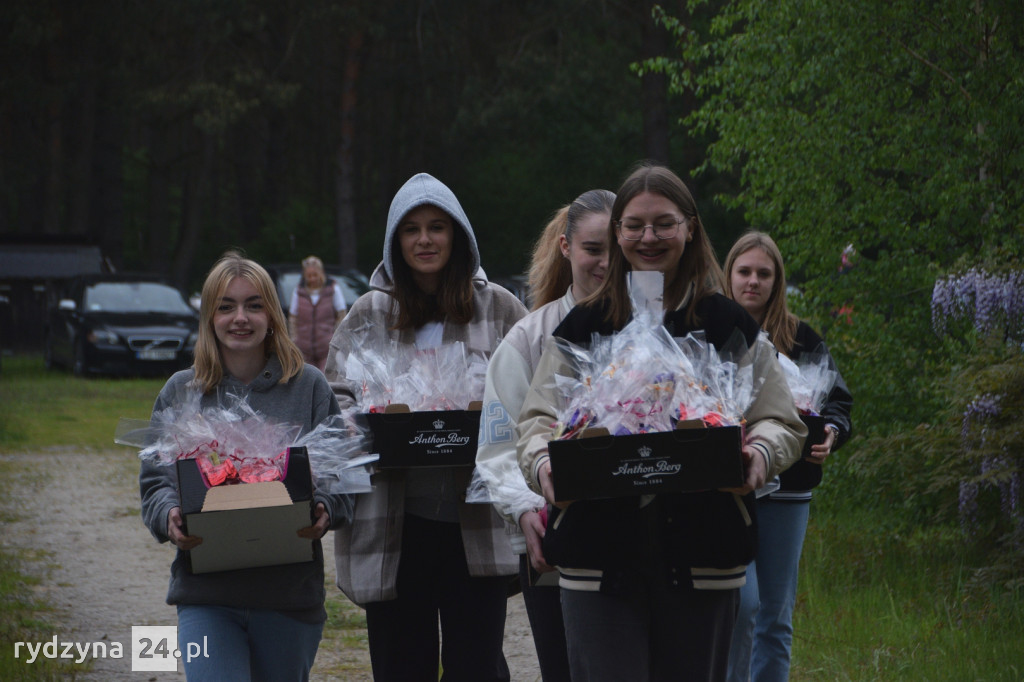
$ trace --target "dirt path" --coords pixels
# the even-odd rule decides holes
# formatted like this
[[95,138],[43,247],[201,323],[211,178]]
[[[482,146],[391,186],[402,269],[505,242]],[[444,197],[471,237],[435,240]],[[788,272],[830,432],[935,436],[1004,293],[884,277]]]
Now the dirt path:
[[[45,577],[38,589],[39,597],[55,608],[51,621],[57,626],[44,642],[56,635],[59,642],[104,642],[110,652],[114,643],[122,644],[123,658],[94,658],[91,669],[74,679],[94,681],[121,680],[184,681],[180,672],[131,672],[132,625],[176,625],[176,610],[164,603],[172,548],[156,543],[141,522],[137,486],[138,460],[126,449],[86,453],[61,448],[40,453],[0,454],[0,461],[11,470],[7,478],[8,496],[0,501],[0,542],[26,560],[29,571]],[[328,638],[322,643],[312,675],[313,680],[371,680],[364,631],[346,631],[344,635]],[[505,640],[505,652],[514,682],[540,680],[536,657],[521,595],[509,600]],[[327,593],[343,613],[356,610],[334,586],[333,562],[328,562]],[[327,557],[333,555],[329,533],[324,546]]]

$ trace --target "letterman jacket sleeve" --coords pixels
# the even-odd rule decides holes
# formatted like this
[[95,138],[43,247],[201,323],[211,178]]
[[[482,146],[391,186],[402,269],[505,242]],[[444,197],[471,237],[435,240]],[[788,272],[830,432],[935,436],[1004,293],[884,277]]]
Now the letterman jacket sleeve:
[[555,375],[572,376],[570,366],[557,344],[555,337],[551,337],[547,341],[517,421],[518,440],[517,445],[518,460],[521,472],[533,491],[541,495],[541,490],[537,477],[537,470],[548,458],[548,442],[552,437],[557,416],[558,397],[555,382]]
[[791,393],[776,355],[774,347],[762,333],[751,349],[755,380],[763,379],[755,399],[745,413],[746,427],[746,441],[760,451],[765,458],[767,466],[766,480],[771,480],[798,460],[807,434],[807,427],[800,419]]

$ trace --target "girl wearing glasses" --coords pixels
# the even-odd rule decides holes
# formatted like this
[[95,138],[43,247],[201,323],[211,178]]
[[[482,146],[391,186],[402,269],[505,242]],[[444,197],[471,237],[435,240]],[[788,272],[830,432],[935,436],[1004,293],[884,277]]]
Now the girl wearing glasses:
[[[517,569],[503,520],[491,506],[464,502],[472,468],[468,466],[380,470],[373,475],[374,491],[358,496],[352,521],[338,530],[334,539],[338,585],[354,603],[365,607],[373,676],[376,681],[437,681],[440,658],[445,680],[510,680],[502,650],[508,582]],[[500,340],[527,311],[506,289],[488,282],[482,270],[474,232],[455,194],[436,178],[422,172],[406,182],[393,199],[389,210],[382,260],[371,277],[371,291],[358,299],[333,335],[326,372],[343,408],[353,405],[359,388],[344,375],[345,361],[362,328],[370,326],[387,331],[390,341],[424,350],[456,342],[464,343],[467,352],[490,356]]]
[[622,183],[612,209],[609,235],[620,247],[611,249],[606,279],[594,294],[578,304],[552,333],[577,345],[587,345],[594,333],[609,335],[621,329],[633,315],[626,281],[629,270],[664,273],[664,324],[676,338],[700,331],[719,349],[737,331],[745,339],[756,382],[763,380],[759,394],[746,412],[746,440],[742,449],[747,481],[739,489],[569,502],[555,499],[547,446],[558,410],[554,376],[570,374],[569,363],[553,343],[546,346],[519,418],[519,464],[530,485],[551,504],[544,545],[548,560],[558,566],[572,680],[725,680],[732,631],[746,564],[753,558],[755,536],[753,491],[795,459],[806,434],[774,353],[755,322],[743,308],[720,293],[724,279],[690,193],[682,181],[667,168],[642,164]]
[[528,489],[516,462],[514,427],[546,340],[576,302],[594,293],[604,281],[608,263],[610,211],[616,195],[606,190],[589,190],[558,211],[535,245],[529,277],[533,311],[517,323],[497,348],[488,366],[477,466],[503,516],[522,531],[512,537],[513,549],[520,554],[520,581],[544,682],[568,681],[570,677],[558,587],[555,583],[535,586],[533,581],[556,570],[546,562],[541,544],[545,528],[539,511],[546,505],[543,498]]
[[[825,441],[811,447],[809,455],[782,473],[777,491],[758,491],[758,545],[756,559],[741,592],[740,610],[730,654],[729,680],[768,682],[788,680],[792,639],[792,615],[796,597],[799,559],[808,521],[812,490],[821,482],[823,461],[850,437],[852,397],[840,375],[821,409],[826,421]],[[750,231],[739,238],[727,255],[725,269],[729,282],[729,295],[747,310],[769,335],[778,351],[795,360],[805,353],[825,353],[833,370],[836,365],[821,338],[811,327],[789,312],[786,301],[786,278],[781,253],[771,237],[761,232]]]

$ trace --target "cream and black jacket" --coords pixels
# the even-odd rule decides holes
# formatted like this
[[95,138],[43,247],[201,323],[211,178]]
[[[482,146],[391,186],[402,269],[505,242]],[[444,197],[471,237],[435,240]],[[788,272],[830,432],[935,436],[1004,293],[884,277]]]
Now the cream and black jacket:
[[[745,566],[753,558],[756,547],[756,523],[753,493],[743,496],[711,489],[703,492],[578,501],[561,511],[553,509],[544,541],[545,557],[559,567],[561,586],[569,589],[614,591],[614,585],[630,575],[632,557],[659,555],[672,584],[700,589],[732,589],[745,583]],[[745,414],[747,443],[753,445],[766,460],[768,480],[797,461],[807,431],[798,414],[774,350],[753,319],[741,306],[721,295],[713,294],[694,303],[689,300],[665,315],[664,324],[675,338],[692,332],[703,331],[708,341],[721,349],[738,329],[749,348],[743,362],[753,362],[755,382],[764,379],[756,398]],[[554,340],[549,340],[527,395],[517,425],[519,440],[517,446],[520,467],[531,488],[540,493],[536,472],[547,457],[547,444],[551,437],[558,403],[554,375],[570,375],[569,364]],[[617,332],[605,319],[605,307],[599,303],[589,307],[576,306],[555,330],[554,336],[579,345],[588,345],[594,333],[605,335]],[[686,322],[689,305],[695,305],[699,325],[693,326]]]

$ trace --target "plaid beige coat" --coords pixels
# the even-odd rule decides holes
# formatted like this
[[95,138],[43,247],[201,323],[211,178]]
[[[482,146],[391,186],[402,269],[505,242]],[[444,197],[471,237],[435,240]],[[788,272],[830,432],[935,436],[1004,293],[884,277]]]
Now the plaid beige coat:
[[[335,555],[338,587],[356,604],[395,599],[404,514],[405,480],[401,469],[376,472],[373,477],[374,491],[356,496],[352,520],[335,531]],[[474,280],[474,319],[466,325],[443,324],[443,343],[463,342],[469,352],[478,352],[488,357],[511,327],[526,314],[526,309],[511,293],[499,286],[487,282],[481,270]],[[514,575],[518,570],[518,557],[513,553],[504,522],[491,505],[462,503],[459,507],[460,525],[470,574],[474,576]],[[355,403],[355,389],[339,371],[355,341],[352,332],[369,324],[388,330],[393,299],[387,292],[391,284],[380,265],[370,281],[376,288],[360,298],[335,332],[325,372],[343,410]],[[414,344],[415,331],[391,331],[391,337],[402,343]],[[456,473],[456,483],[464,492],[472,472],[467,468]]]

